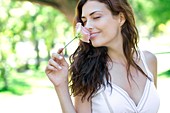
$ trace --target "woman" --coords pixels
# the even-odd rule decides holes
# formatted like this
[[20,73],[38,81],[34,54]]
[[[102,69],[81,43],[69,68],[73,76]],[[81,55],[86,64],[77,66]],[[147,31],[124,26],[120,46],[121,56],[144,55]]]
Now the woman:
[[156,91],[157,77],[157,62],[156,58],[152,53],[145,51],[139,51],[137,44],[138,40],[138,32],[136,28],[133,12],[127,0],[80,0],[77,6],[77,14],[75,19],[75,23],[80,22],[90,33],[90,43],[80,41],[79,45],[75,52],[70,56],[71,65],[69,70],[70,74],[70,84],[71,92],[75,98],[74,105],[72,102],[69,91],[68,84],[68,64],[61,53],[62,49],[59,50],[58,53],[53,53],[52,57],[49,61],[49,63],[46,69],[46,73],[49,78],[54,85],[56,91],[58,95],[63,113],[157,113],[159,106],[159,98]]

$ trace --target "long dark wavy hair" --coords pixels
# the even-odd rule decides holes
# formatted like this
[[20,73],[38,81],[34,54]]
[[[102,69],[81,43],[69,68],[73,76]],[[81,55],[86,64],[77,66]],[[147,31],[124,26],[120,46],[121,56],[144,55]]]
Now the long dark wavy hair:
[[[74,53],[70,56],[70,64],[71,62],[70,71],[70,84],[71,92],[74,96],[79,95],[83,96],[82,97],[82,101],[84,100],[87,95],[88,95],[88,101],[93,95],[93,94],[97,92],[101,87],[102,86],[106,87],[106,85],[107,85],[111,86],[110,81],[111,83],[111,78],[108,67],[108,61],[111,60],[107,52],[109,52],[108,51],[107,47],[93,47],[91,43],[85,43],[81,41],[78,47]],[[78,23],[76,22],[81,22],[83,26],[83,23],[81,19],[83,5],[88,1],[98,1],[102,3],[106,4],[107,8],[111,11],[113,15],[117,15],[121,12],[123,13],[126,19],[125,23],[122,27],[121,31],[123,38],[123,51],[127,61],[127,77],[131,76],[130,71],[130,66],[132,66],[139,70],[141,72],[146,76],[147,76],[144,72],[135,62],[133,58],[133,54],[139,55],[137,51],[138,46],[137,45],[139,37],[137,28],[136,28],[134,16],[132,9],[127,0],[79,0],[79,1],[76,8],[76,14],[74,24]]]

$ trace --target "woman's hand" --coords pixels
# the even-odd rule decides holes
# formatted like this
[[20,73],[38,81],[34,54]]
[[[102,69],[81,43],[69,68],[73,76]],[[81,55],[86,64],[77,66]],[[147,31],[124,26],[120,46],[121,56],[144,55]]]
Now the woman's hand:
[[68,64],[65,59],[62,53],[63,48],[62,48],[60,49],[59,49],[57,53],[53,53],[51,59],[50,59],[46,68],[45,71],[46,74],[50,80],[54,85],[56,87],[60,86],[61,85],[66,83],[67,85],[68,83],[68,66],[69,68]]

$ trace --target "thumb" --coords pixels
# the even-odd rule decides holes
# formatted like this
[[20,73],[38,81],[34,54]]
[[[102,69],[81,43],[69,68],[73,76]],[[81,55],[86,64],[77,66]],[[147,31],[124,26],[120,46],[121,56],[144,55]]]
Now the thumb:
[[64,48],[59,48],[57,52],[59,54],[64,54],[62,53],[64,49]]
[[57,53],[61,55],[62,57],[61,61],[60,59],[62,66],[68,66],[68,64],[65,58],[64,59],[64,55],[63,52],[64,48],[60,48]]

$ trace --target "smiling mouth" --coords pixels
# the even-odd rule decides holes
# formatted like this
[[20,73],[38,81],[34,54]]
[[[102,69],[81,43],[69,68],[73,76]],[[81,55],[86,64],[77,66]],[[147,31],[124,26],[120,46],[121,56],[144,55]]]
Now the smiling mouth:
[[97,32],[95,33],[90,34],[90,39],[92,39],[96,37],[98,37],[96,36],[100,33]]

